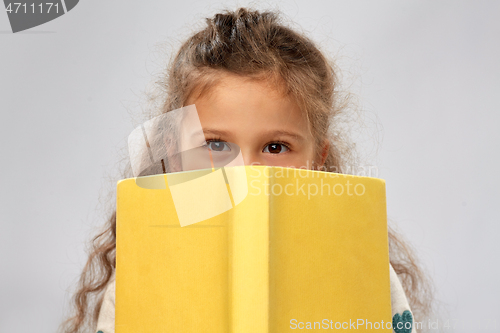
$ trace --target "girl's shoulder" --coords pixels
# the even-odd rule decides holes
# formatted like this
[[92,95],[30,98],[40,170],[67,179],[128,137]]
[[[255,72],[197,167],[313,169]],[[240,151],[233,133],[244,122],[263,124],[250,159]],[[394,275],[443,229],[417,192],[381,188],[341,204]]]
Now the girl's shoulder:
[[[390,264],[390,286],[391,294],[392,322],[393,326],[400,329],[405,328],[412,327],[411,333],[417,333],[413,321],[413,316],[408,301],[401,283],[396,273]],[[106,289],[99,315],[96,332],[99,333],[114,333],[115,329],[115,274],[114,272]]]
[[392,319],[392,324],[394,332],[408,332],[408,330],[411,326],[411,333],[416,333],[413,317],[408,301],[400,280],[391,264],[390,267],[390,283],[391,297]]

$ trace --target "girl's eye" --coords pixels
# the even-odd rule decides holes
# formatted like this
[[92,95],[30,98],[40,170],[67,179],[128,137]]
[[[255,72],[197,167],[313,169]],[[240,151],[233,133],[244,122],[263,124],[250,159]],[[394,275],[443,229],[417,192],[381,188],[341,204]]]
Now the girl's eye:
[[285,153],[283,152],[289,151],[289,149],[286,145],[278,143],[273,143],[268,145],[264,148],[263,152],[267,153],[276,154]]
[[220,152],[221,151],[231,151],[231,149],[227,143],[220,141],[210,141],[206,143],[209,150]]

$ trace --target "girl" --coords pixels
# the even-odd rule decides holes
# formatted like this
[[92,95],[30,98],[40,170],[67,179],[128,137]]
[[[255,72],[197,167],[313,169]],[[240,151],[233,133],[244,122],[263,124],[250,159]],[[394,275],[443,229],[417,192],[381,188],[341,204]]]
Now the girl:
[[[309,167],[331,172],[339,172],[352,163],[354,154],[340,123],[347,106],[340,94],[336,70],[310,39],[292,30],[281,23],[276,13],[254,11],[242,8],[232,12],[219,13],[207,20],[207,26],[187,40],[181,47],[160,84],[161,90],[159,112],[163,113],[191,104],[196,105],[209,149],[221,149],[225,142],[235,143],[241,148],[246,164],[258,164],[294,167]],[[80,278],[79,289],[74,298],[75,314],[62,325],[64,332],[73,333],[91,330],[106,333],[114,332],[114,287],[116,211],[110,216],[106,230],[94,238],[92,252]],[[431,295],[428,281],[416,263],[414,256],[398,234],[389,228],[391,291],[393,323],[420,322],[430,313]],[[129,166],[123,177],[132,177]],[[410,330],[415,333],[415,324]]]

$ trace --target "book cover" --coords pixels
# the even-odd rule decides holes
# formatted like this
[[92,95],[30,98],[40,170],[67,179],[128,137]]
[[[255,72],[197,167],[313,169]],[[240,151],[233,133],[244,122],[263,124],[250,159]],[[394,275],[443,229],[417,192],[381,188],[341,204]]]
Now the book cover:
[[257,333],[286,332],[304,329],[370,330],[366,323],[378,324],[378,331],[391,331],[384,324],[391,321],[391,309],[385,185],[382,179],[299,169],[261,166],[239,166],[126,179],[118,182],[117,191],[116,332],[206,332]]

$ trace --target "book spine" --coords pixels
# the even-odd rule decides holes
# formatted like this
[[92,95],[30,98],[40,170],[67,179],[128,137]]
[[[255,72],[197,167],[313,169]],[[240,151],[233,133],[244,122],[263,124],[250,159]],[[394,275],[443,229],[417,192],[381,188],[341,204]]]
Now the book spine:
[[234,333],[268,333],[269,319],[269,197],[267,196],[269,183],[267,167],[247,167],[248,185],[249,190],[247,198],[232,210],[233,215],[232,223],[228,229],[229,234],[229,272],[230,294],[229,307],[230,313],[229,332]]

